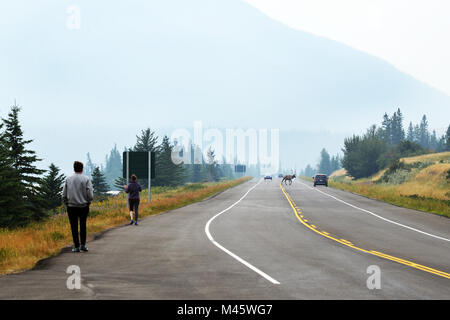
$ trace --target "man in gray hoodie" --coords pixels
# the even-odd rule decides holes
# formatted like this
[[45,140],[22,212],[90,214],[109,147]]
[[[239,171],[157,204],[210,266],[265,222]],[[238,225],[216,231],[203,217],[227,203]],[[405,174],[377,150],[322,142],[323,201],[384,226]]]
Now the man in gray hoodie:
[[[93,187],[89,178],[83,174],[83,163],[76,161],[74,163],[74,168],[75,174],[67,178],[63,190],[63,201],[66,205],[72,233],[74,245],[73,252],[88,251],[86,244],[86,222],[89,211],[89,206],[93,199]],[[78,219],[80,222],[80,240],[78,236]]]

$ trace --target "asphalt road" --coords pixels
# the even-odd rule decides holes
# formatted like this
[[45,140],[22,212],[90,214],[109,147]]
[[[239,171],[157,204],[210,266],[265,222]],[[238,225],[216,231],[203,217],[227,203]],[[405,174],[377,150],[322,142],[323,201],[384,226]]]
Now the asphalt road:
[[[110,230],[88,244],[90,252],[74,254],[67,249],[61,254],[41,263],[35,269],[18,274],[0,277],[0,299],[450,299],[450,219],[394,206],[323,186],[312,188],[311,183],[297,180],[283,192],[278,179],[271,181],[254,180],[224,192],[208,200],[142,220],[139,226],[124,226]],[[69,265],[80,266],[82,283],[81,290],[69,290],[66,285],[67,277],[66,270]],[[371,289],[367,287],[368,266],[379,266],[381,289]]]

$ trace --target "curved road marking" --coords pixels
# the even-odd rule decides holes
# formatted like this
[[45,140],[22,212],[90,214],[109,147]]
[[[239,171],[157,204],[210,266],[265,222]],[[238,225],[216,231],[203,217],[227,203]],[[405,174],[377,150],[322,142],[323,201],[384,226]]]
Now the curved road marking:
[[224,247],[214,240],[209,230],[211,222],[217,217],[231,209],[245,198],[254,188],[260,184],[263,180],[262,179],[252,187],[237,201],[227,208],[223,210],[215,215],[206,223],[205,228],[205,232],[209,240],[217,247],[247,267],[253,271],[257,273],[267,280],[274,284],[279,284],[281,283],[270,276],[254,266],[238,256]]
[[343,239],[340,240],[329,235],[331,234],[324,231],[318,231],[317,229],[313,228],[300,217],[300,211],[296,209],[297,206],[290,196],[285,190],[283,186],[280,183],[280,187],[285,196],[292,208],[296,216],[301,223],[313,231],[325,237],[340,243],[344,245],[354,249],[360,251],[373,255],[405,265],[433,274],[449,279],[450,279],[450,273],[449,273],[428,267],[406,260],[392,256],[379,252],[372,250],[367,250],[356,246],[350,242]]
[[306,184],[299,181],[302,184],[309,188],[321,193],[334,199],[351,207],[370,214],[378,218],[393,224],[406,228],[419,233],[423,234],[445,241],[450,242],[450,239],[442,237],[422,231],[418,229],[393,221],[378,215],[368,210],[364,209],[361,208],[346,202],[336,197],[322,191],[316,188],[311,187]]

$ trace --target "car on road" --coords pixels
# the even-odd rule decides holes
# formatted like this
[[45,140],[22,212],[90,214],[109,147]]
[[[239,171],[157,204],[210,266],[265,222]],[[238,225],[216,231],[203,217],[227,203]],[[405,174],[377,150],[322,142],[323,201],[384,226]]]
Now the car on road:
[[264,180],[271,180],[272,182],[272,176],[270,175],[265,175],[264,178]]
[[283,178],[283,174],[280,173],[278,176],[278,178]]
[[328,179],[327,175],[323,174],[317,174],[313,177],[314,181],[314,188],[317,185],[326,185],[324,186],[328,187]]

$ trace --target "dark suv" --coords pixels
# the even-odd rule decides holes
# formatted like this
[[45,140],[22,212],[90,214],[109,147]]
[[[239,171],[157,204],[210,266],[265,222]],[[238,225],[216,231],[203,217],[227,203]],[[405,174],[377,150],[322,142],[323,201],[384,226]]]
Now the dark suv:
[[327,175],[323,174],[317,174],[313,177],[314,181],[314,188],[317,185],[326,185],[324,186],[328,187],[328,179]]

